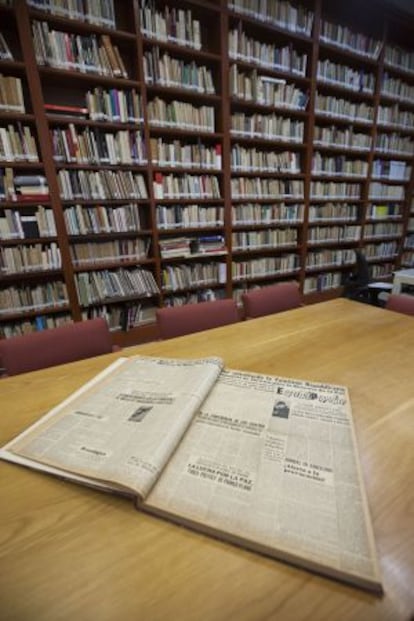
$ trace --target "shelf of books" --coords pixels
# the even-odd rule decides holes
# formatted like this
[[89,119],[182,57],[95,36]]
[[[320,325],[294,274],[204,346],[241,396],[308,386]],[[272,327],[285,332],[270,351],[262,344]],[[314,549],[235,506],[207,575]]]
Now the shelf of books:
[[286,280],[297,280],[308,304],[341,294],[344,274],[353,267],[357,247],[367,255],[373,279],[386,280],[397,266],[412,264],[413,231],[412,220],[414,133],[414,56],[411,24],[382,10],[361,12],[356,0],[345,3],[314,0],[260,2],[256,0],[132,0],[71,3],[54,0],[1,0],[0,5],[0,332],[2,337],[104,315],[118,343],[128,344],[156,337],[155,310],[159,307],[232,297],[239,302],[244,291]]
[[7,337],[33,330],[56,326],[71,319],[70,306],[62,270],[62,262],[55,221],[41,155],[31,96],[27,80],[26,69],[21,50],[16,16],[10,3],[1,3],[0,8],[0,18],[2,25],[0,36],[0,260],[0,335]]
[[153,224],[150,204],[147,148],[145,143],[141,76],[137,50],[136,21],[132,3],[103,2],[93,8],[100,12],[94,16],[79,14],[58,18],[55,11],[40,15],[41,3],[31,13],[31,25],[42,88],[52,150],[78,302],[82,319],[104,316],[113,332],[130,330],[154,320],[154,312],[159,300],[159,288],[156,281],[153,255],[152,230]]
[[183,2],[178,6],[170,2],[141,2],[140,22],[143,45],[143,62],[148,104],[149,151],[153,176],[153,191],[160,271],[160,282],[163,305],[178,305],[226,297],[227,265],[227,247],[225,237],[224,198],[224,182],[222,166],[223,136],[222,93],[222,53],[220,33],[220,7],[206,2]]
[[349,20],[346,7],[335,8],[323,2],[319,28],[319,36],[316,40],[317,50],[316,73],[314,83],[314,117],[310,176],[309,205],[307,215],[307,229],[304,292],[311,299],[317,299],[322,294],[326,296],[338,295],[346,272],[351,269],[355,259],[354,251],[360,243],[365,214],[366,179],[369,173],[375,108],[376,65],[381,45],[372,23],[363,34]]
[[[410,196],[412,185],[412,164],[414,152],[414,54],[407,48],[412,37],[401,24],[397,25],[390,21],[382,55],[382,73],[379,86],[379,97],[376,122],[376,137],[374,147],[373,163],[368,192],[368,204],[363,244],[364,251],[371,265],[372,276],[383,279],[391,276],[394,269],[403,259],[404,234],[407,228],[410,206]],[[397,31],[402,47],[393,39]]]
[[[228,47],[230,115],[230,164],[232,237],[231,241],[233,297],[238,301],[245,290],[285,279],[300,280],[302,228],[305,210],[305,125],[308,121],[307,105],[310,86],[309,67],[312,44],[313,11],[305,9],[289,18],[282,9],[282,3],[269,4],[264,15],[255,2],[235,0],[229,4],[228,29]],[[274,9],[280,13],[271,14]]]

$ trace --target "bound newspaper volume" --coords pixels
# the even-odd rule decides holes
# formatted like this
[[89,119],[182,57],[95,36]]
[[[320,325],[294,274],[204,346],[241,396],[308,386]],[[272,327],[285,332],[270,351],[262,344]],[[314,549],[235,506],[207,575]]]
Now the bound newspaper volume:
[[221,360],[213,358],[186,360],[143,357],[137,356],[118,360],[0,450],[1,458],[104,490],[132,496],[138,507],[253,550],[379,593],[381,585],[370,518],[359,463],[348,390],[344,387],[224,369]]

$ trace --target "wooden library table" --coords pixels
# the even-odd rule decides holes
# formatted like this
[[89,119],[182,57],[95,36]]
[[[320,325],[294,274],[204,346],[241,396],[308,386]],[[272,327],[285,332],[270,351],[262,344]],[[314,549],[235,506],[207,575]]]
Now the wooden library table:
[[414,613],[414,319],[408,316],[343,299],[335,300],[180,338],[134,347],[109,355],[0,380],[1,419],[0,442],[5,443],[120,355],[142,354],[179,357],[222,356],[227,367],[345,385],[349,387],[363,472],[372,516],[385,594],[380,597],[213,539],[136,511],[129,500],[106,494],[1,461],[0,466],[1,519],[0,532],[0,616],[3,621],[188,621],[277,621],[408,620]]

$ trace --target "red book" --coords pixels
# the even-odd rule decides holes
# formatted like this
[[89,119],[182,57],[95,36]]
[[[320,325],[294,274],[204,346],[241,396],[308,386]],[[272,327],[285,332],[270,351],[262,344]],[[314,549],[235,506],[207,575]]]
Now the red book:
[[157,172],[159,173],[155,173],[154,178],[154,195],[156,199],[162,199],[164,195],[163,192],[163,177],[162,173]]
[[44,202],[48,202],[50,199],[50,194],[39,194],[32,193],[34,194],[16,194],[16,201],[14,202],[37,202],[37,201],[42,203]]
[[221,169],[222,165],[222,145],[220,144],[216,144],[215,148],[216,166],[217,168]]
[[45,104],[44,107],[46,111],[52,113],[57,113],[70,115],[83,116],[88,115],[88,108],[79,106],[66,105],[50,104]]

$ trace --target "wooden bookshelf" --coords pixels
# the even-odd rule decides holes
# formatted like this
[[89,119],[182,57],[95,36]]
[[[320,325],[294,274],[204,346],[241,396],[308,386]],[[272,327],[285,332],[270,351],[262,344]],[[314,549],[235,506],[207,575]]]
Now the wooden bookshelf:
[[[362,13],[356,1],[303,0],[299,3],[269,2],[273,14],[263,15],[256,0],[170,0],[107,2],[104,14],[91,16],[44,10],[40,1],[17,0],[0,4],[1,31],[0,48],[0,252],[0,332],[3,337],[100,315],[106,317],[117,343],[125,345],[155,338],[155,308],[232,296],[239,302],[243,291],[285,280],[297,280],[307,304],[341,295],[343,278],[354,264],[354,250],[361,249],[368,257],[373,278],[387,279],[395,268],[412,265],[414,117],[414,21],[379,4],[376,10]],[[27,179],[37,179],[39,191]]]

